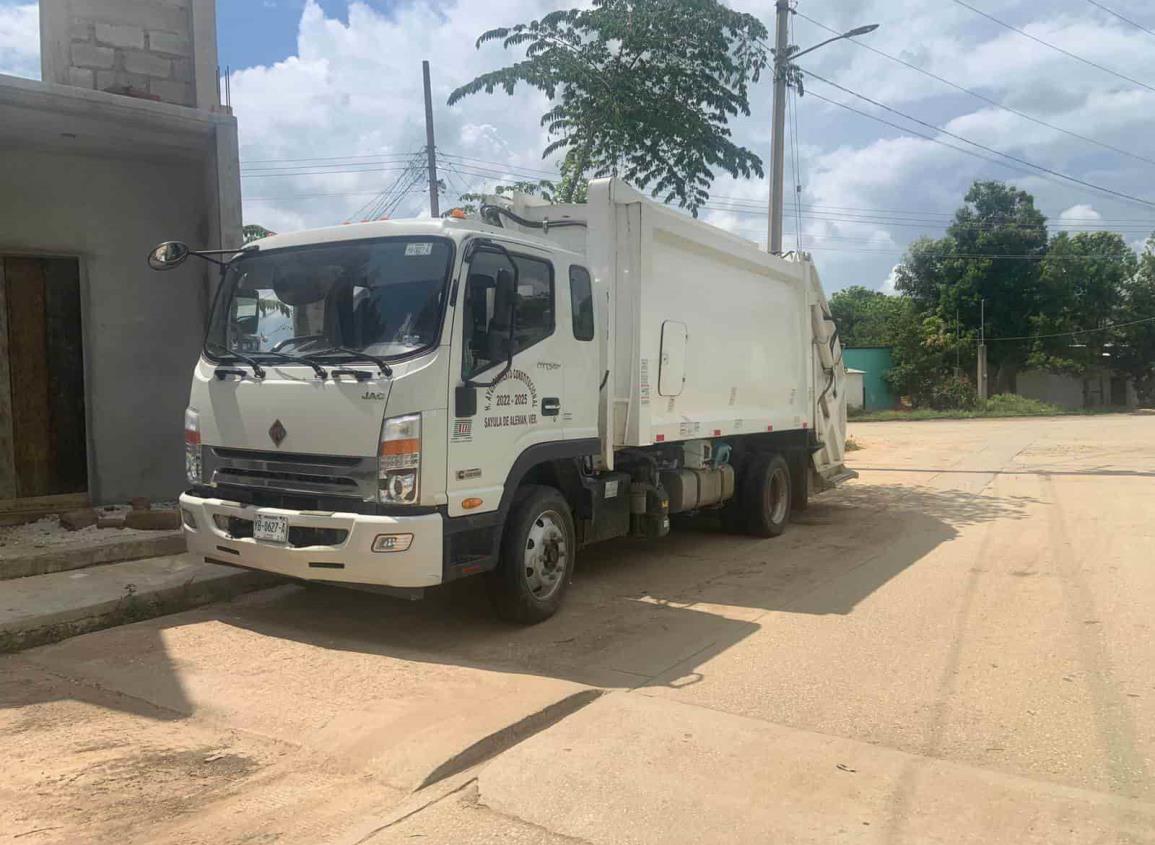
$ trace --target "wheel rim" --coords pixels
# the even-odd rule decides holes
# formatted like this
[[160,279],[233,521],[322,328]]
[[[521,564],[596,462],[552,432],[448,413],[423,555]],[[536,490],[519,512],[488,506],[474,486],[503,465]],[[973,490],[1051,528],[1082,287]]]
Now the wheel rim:
[[772,523],[777,524],[785,520],[789,506],[788,479],[786,471],[781,468],[777,468],[770,477],[770,516]]
[[531,523],[524,550],[522,572],[529,590],[538,600],[545,600],[551,597],[560,587],[568,570],[569,550],[562,516],[552,509],[542,513]]

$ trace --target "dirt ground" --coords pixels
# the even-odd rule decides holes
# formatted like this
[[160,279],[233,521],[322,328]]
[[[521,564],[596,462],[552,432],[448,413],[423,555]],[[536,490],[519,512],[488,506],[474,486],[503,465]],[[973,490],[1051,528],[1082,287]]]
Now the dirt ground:
[[[1099,836],[1072,823],[1064,842],[1155,842],[1155,417],[1111,416],[850,425],[860,449],[849,456],[862,478],[815,500],[780,539],[762,540],[724,535],[706,520],[659,542],[617,541],[586,550],[562,614],[533,629],[510,628],[494,621],[477,586],[466,581],[417,604],[336,590],[281,587],[229,603],[83,636],[0,660],[0,843],[301,843],[377,841],[653,841],[628,813],[592,829],[586,820],[519,810],[509,794],[486,795],[486,770],[625,693],[649,707],[674,706],[787,733],[795,764],[833,742],[852,742],[868,768],[872,747],[896,767],[947,764],[1009,797],[1034,784],[1049,795],[1115,809],[1094,816]],[[876,842],[929,841],[909,825],[932,801],[904,774],[886,797],[887,824],[861,822]],[[613,756],[579,764],[561,785],[581,796],[580,768],[614,770]],[[719,751],[687,743],[685,764],[716,765]],[[516,790],[517,770],[488,778],[494,788]],[[526,796],[545,779],[530,766],[524,772]],[[727,767],[774,765],[738,755]],[[994,828],[981,841],[1018,841]],[[707,815],[716,796],[704,794],[696,815]],[[728,812],[741,813],[742,796],[728,796]],[[829,841],[792,835],[764,841]],[[781,830],[821,830],[802,821]],[[750,796],[764,810],[775,796]],[[449,786],[445,800],[423,799]]]

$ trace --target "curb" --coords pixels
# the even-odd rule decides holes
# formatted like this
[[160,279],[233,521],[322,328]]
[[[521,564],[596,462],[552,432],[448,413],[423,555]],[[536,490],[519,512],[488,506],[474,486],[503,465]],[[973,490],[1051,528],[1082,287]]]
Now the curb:
[[7,559],[0,558],[0,581],[79,569],[102,564],[182,554],[187,549],[182,531],[164,533],[159,536],[148,536],[56,550],[51,549]]
[[[138,592],[131,582],[125,583],[117,598],[100,600],[35,615],[26,616],[0,624],[0,654],[14,652],[59,641],[82,634],[175,613],[213,602],[231,599],[243,594],[283,583],[283,579],[267,573],[242,570],[207,563],[182,570],[178,582]],[[158,569],[173,558],[156,558]],[[143,562],[138,561],[129,565],[139,567]]]

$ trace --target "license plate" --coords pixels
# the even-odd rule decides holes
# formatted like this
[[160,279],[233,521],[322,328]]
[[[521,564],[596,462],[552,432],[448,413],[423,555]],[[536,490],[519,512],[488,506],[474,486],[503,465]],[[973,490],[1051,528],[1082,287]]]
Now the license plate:
[[257,514],[254,523],[254,539],[280,543],[287,543],[289,526],[287,516]]

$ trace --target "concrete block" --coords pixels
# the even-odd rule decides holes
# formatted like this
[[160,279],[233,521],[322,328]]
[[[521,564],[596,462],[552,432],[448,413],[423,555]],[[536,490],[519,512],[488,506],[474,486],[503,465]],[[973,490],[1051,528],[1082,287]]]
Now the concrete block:
[[140,75],[127,73],[123,71],[98,71],[96,75],[96,89],[102,91],[131,89],[144,93],[148,93],[148,78]]
[[148,35],[148,50],[155,52],[180,56],[191,56],[192,52],[191,44],[188,38],[184,35],[169,32],[149,30]]
[[143,49],[145,45],[144,38],[144,29],[138,26],[96,22],[94,26],[95,39],[99,43],[115,47],[124,48]]
[[59,517],[59,522],[62,527],[70,531],[76,531],[96,524],[98,520],[98,516],[95,510],[91,509],[79,509],[81,510],[70,511],[63,514]]
[[79,18],[75,18],[70,22],[69,29],[69,36],[70,40],[84,42],[92,39],[93,31],[93,27],[91,22],[87,20]]
[[125,515],[112,515],[110,516],[100,516],[96,524],[98,529],[125,529]]
[[126,528],[141,530],[176,530],[181,528],[181,519],[179,513],[175,510],[134,510],[126,513],[124,523]]
[[193,105],[193,90],[191,85],[181,82],[154,79],[149,82],[149,91],[163,101],[180,105]]
[[126,50],[122,53],[124,69],[129,72],[158,78],[167,79],[171,74],[171,62],[167,59],[147,52]]
[[130,499],[131,509],[135,511],[144,511],[151,510],[151,501],[146,497],[134,497]]
[[91,89],[95,87],[95,81],[94,70],[74,67],[68,67],[69,79],[69,84],[79,87],[87,88]]
[[74,16],[107,23],[136,25],[144,28],[176,32],[187,32],[190,27],[190,16],[188,8],[147,0],[70,0],[71,11]]
[[179,82],[194,83],[194,69],[192,60],[185,58],[174,58],[172,61],[172,79]]
[[74,66],[98,69],[111,69],[114,64],[115,51],[110,48],[87,43],[72,43],[71,48],[71,59]]

